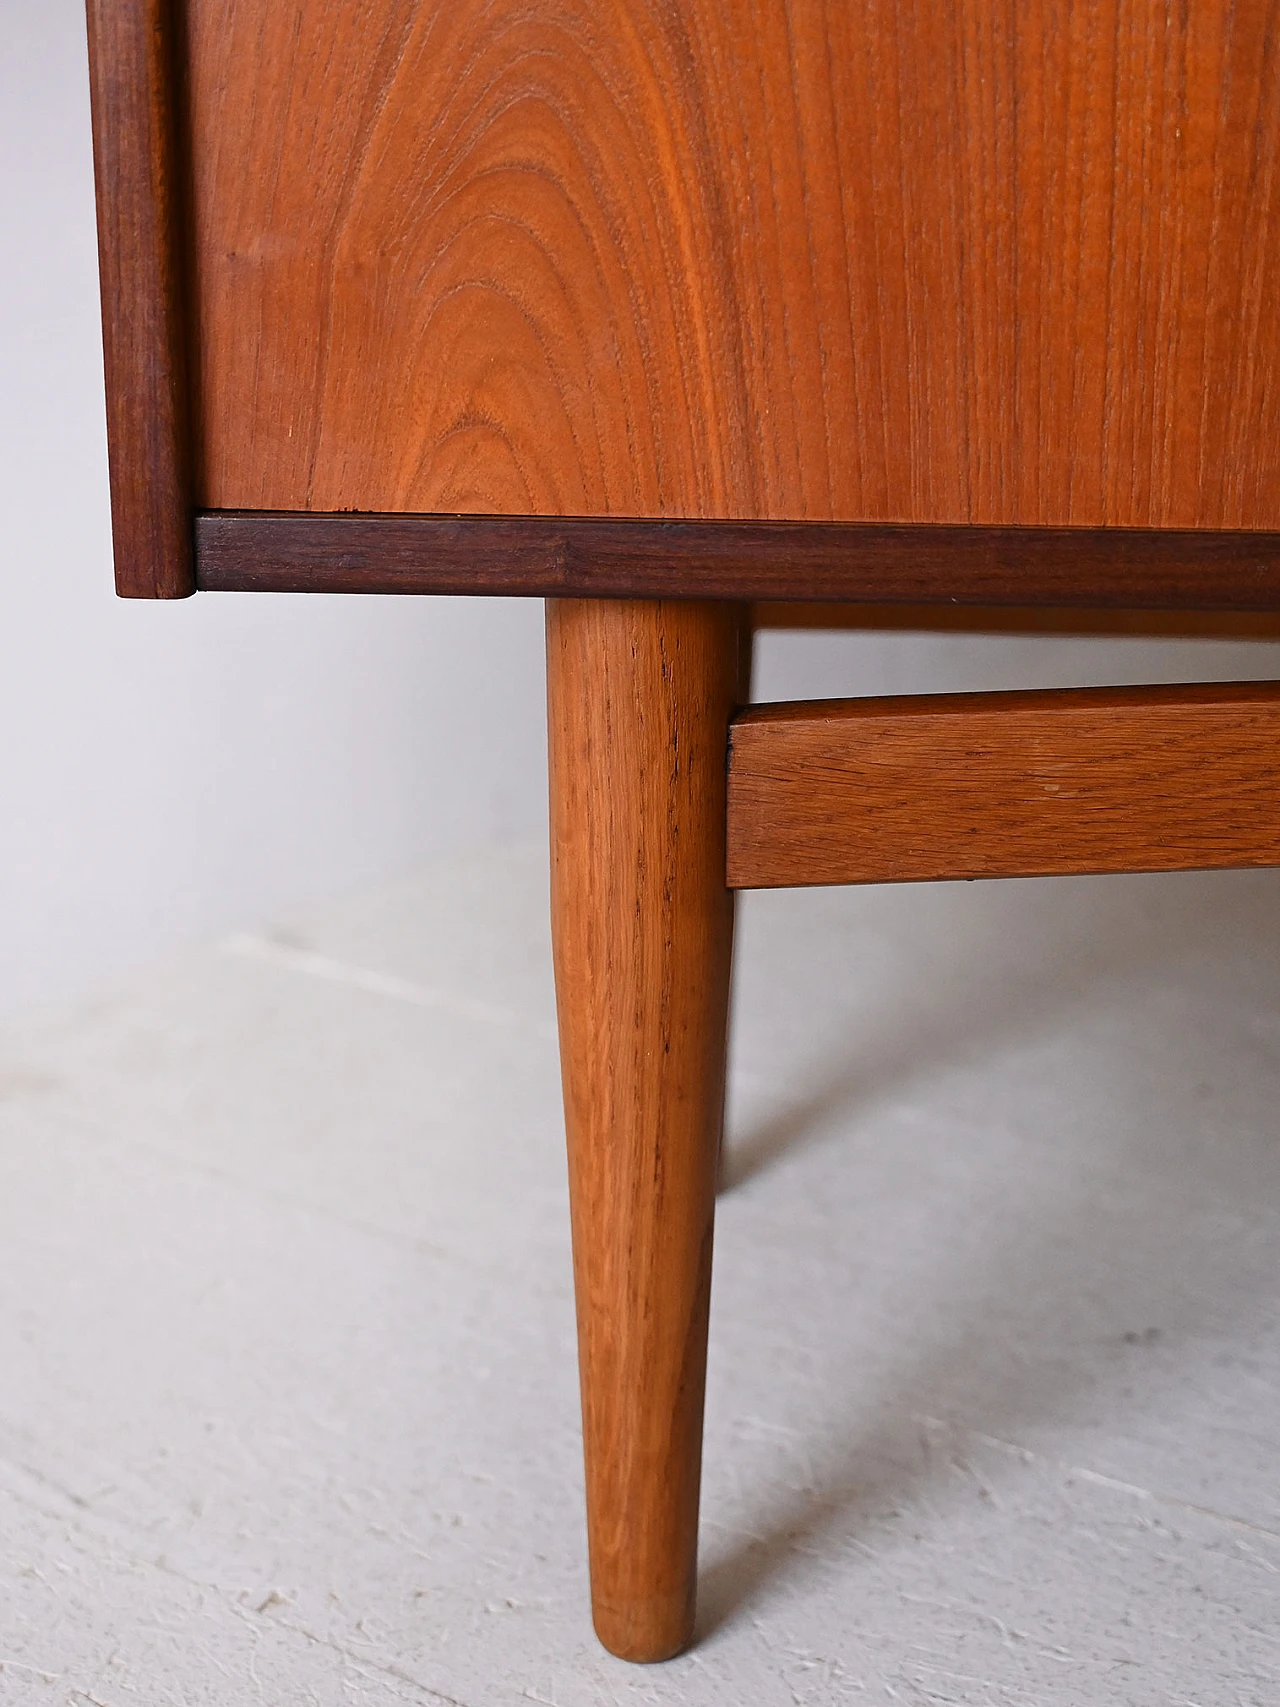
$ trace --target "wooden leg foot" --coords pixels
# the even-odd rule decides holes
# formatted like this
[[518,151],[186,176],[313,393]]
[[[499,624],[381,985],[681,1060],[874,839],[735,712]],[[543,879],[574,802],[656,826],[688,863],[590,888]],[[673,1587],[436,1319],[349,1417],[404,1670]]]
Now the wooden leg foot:
[[688,1644],[693,1630],[702,1421],[714,1199],[722,1118],[733,899],[725,884],[725,764],[728,719],[740,693],[746,614],[742,607],[710,603],[562,600],[547,603],[552,849],[552,917],[569,1163],[593,1610],[596,1632],[610,1652],[646,1662],[671,1657]]

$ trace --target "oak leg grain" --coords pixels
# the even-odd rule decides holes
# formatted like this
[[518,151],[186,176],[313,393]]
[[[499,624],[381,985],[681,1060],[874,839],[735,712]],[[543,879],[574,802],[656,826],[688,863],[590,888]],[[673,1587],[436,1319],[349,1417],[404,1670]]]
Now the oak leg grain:
[[714,1200],[722,1119],[733,902],[725,883],[726,745],[728,722],[743,683],[749,626],[743,606],[656,601],[553,600],[547,606],[553,936],[568,1149],[594,1623],[603,1645],[622,1658],[650,1661],[673,1656],[689,1642],[693,1628],[702,1420]]

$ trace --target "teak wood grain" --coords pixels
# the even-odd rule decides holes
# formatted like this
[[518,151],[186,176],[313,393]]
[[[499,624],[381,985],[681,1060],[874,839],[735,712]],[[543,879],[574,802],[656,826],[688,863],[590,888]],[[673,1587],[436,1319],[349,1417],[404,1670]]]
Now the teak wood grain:
[[198,498],[209,509],[358,510],[1271,529],[1280,517],[1280,0],[917,0],[680,0],[187,0],[202,448]]
[[744,711],[731,725],[727,869],[733,887],[750,887],[1280,865],[1280,683],[943,695],[763,706]]
[[722,1119],[733,903],[724,879],[725,747],[729,717],[741,694],[749,632],[742,608],[702,603],[549,601],[547,613],[553,940],[568,1148],[593,1610],[597,1633],[611,1652],[634,1660],[665,1659],[689,1642],[693,1626],[701,1437],[714,1200]]
[[195,591],[192,532],[194,507],[182,192],[178,112],[182,58],[173,0],[88,0],[88,24],[112,518],[117,590],[123,597],[180,598]]
[[651,522],[575,518],[276,514],[214,511],[196,520],[197,583],[209,590],[686,597],[693,594],[737,600],[801,598],[1009,605],[1039,601],[1053,606],[1280,610],[1280,535],[1196,530],[1049,529],[801,523]]

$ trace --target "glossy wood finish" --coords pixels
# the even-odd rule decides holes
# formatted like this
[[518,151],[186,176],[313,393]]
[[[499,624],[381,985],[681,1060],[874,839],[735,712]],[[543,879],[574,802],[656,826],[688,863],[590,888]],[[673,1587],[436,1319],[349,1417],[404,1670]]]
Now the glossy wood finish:
[[172,0],[88,0],[88,22],[112,515],[117,591],[127,597],[174,598],[195,591],[192,532],[193,502],[179,146],[175,113],[181,55]]
[[945,695],[760,706],[742,713],[732,724],[728,798],[727,876],[734,887],[750,887],[1280,865],[1280,683]]
[[679,1651],[692,1635],[703,1398],[714,1201],[722,1116],[733,903],[724,881],[725,749],[728,720],[740,693],[745,611],[723,604],[578,600],[549,602],[547,623],[552,842],[552,921],[568,1144],[593,1607],[596,1630],[608,1649],[628,1659],[657,1660]]
[[653,523],[581,519],[211,513],[197,517],[197,582],[205,590],[238,590],[628,596],[701,596],[732,599],[805,598],[1005,605],[1038,601],[1053,605],[1280,610],[1280,535],[1170,531],[892,527],[829,524]]
[[1173,6],[1158,0],[681,0],[188,0],[203,445],[199,499],[207,507],[1274,529],[1280,515],[1280,4],[1275,0]]

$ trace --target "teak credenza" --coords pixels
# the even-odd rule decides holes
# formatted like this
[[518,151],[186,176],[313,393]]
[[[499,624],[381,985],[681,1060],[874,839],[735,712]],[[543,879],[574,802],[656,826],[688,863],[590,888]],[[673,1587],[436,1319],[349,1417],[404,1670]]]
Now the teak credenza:
[[1280,688],[1269,683],[746,705],[750,633],[776,602],[856,606],[855,620],[1060,625],[1248,625],[1274,634],[1280,605],[1280,0],[351,0],[88,0],[115,556],[120,593],[161,599],[220,589],[546,596],[555,958],[569,1155],[594,1620],[605,1646],[634,1660],[674,1654],[692,1635],[703,1386],[734,891],[747,886],[1280,864]]

